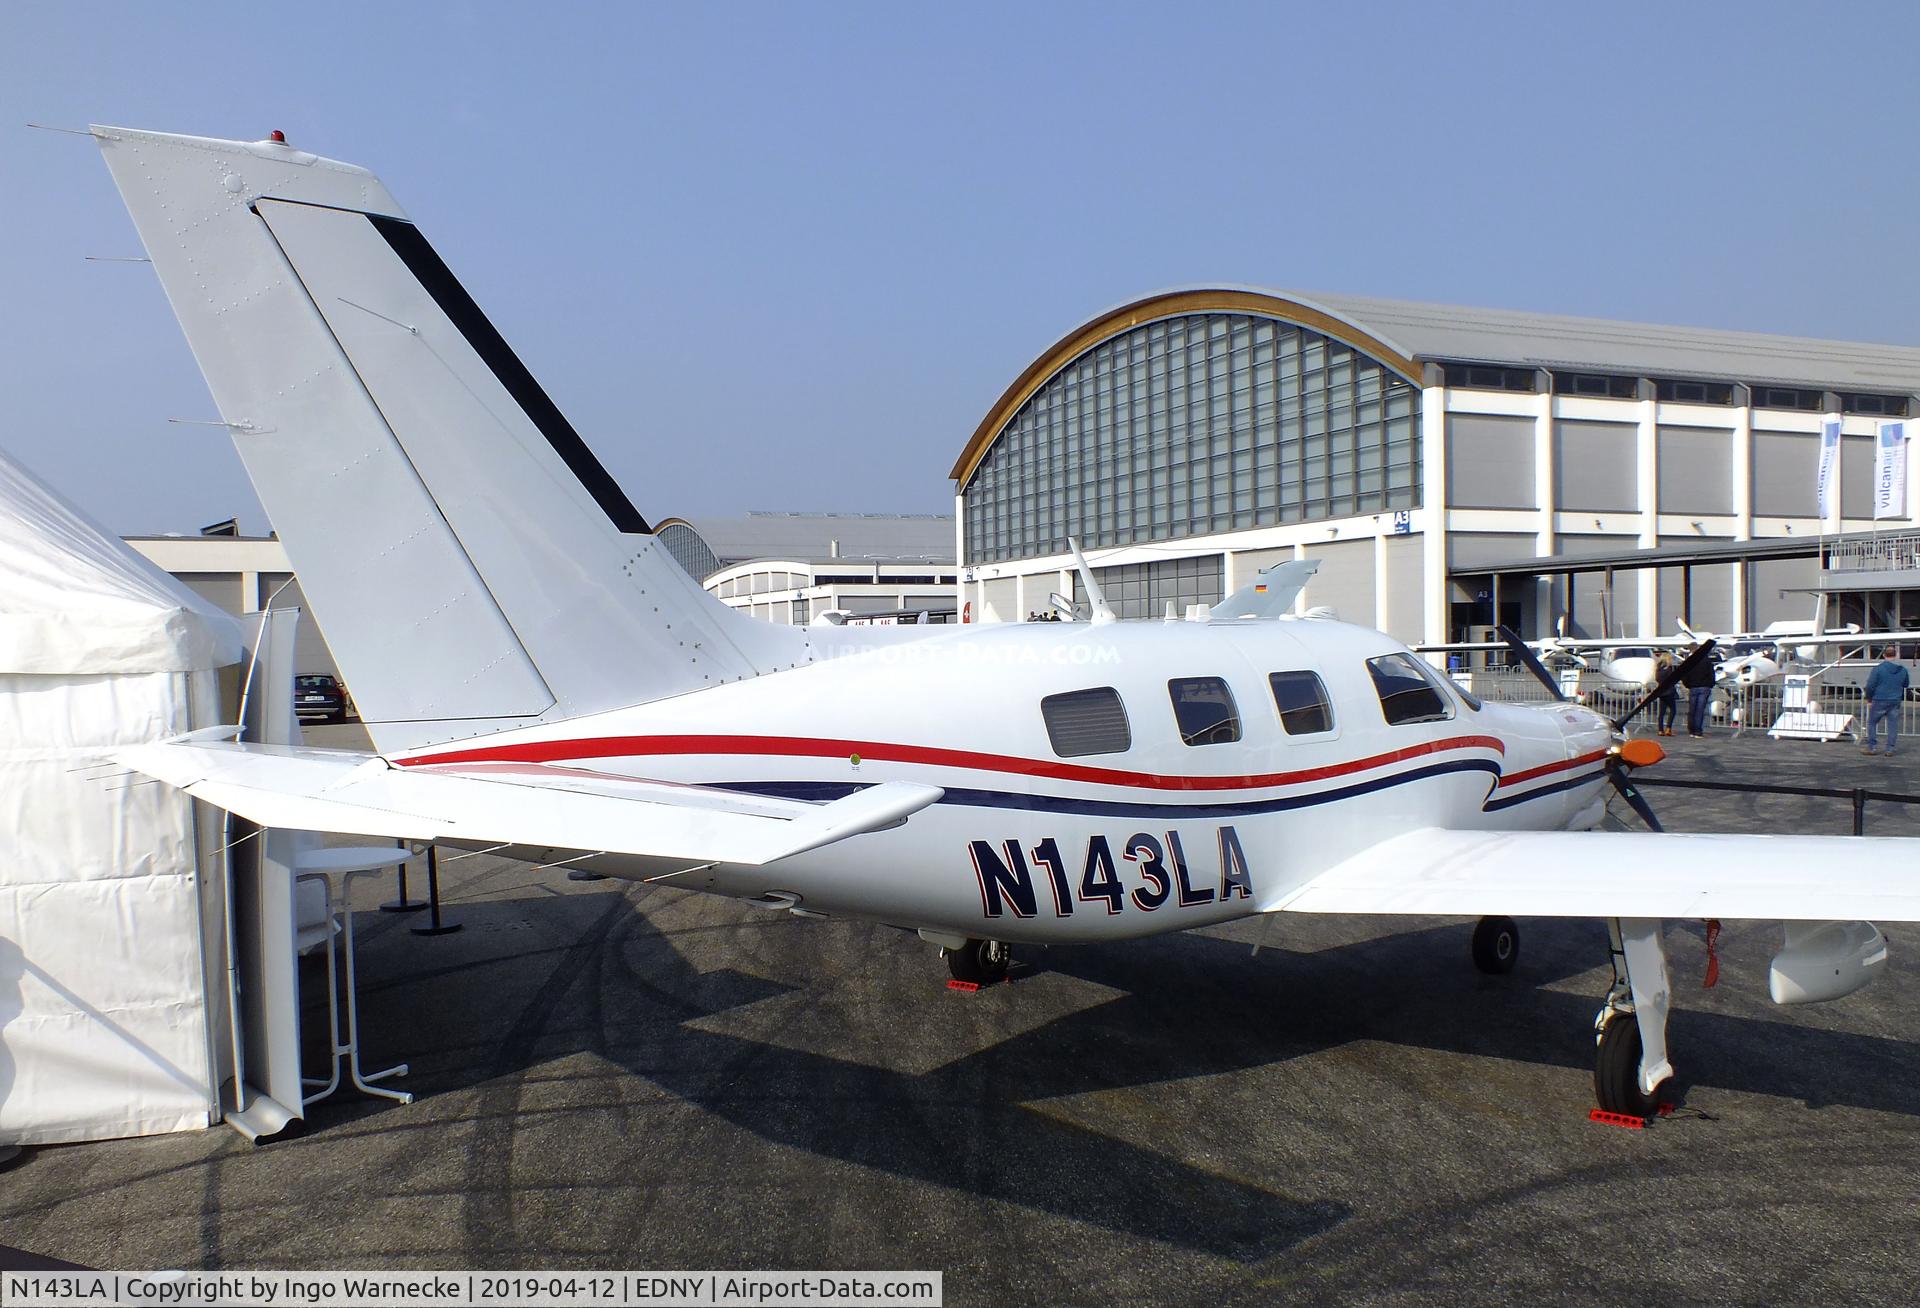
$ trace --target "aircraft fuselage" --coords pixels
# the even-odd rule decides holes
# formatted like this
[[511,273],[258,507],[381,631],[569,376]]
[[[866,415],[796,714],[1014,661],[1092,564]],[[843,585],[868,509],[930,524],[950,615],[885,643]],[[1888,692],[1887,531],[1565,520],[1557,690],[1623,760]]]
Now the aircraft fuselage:
[[[1382,839],[1421,827],[1545,830],[1590,826],[1598,819],[1611,731],[1603,717],[1576,706],[1475,705],[1436,682],[1444,717],[1390,723],[1368,661],[1406,651],[1380,632],[1334,622],[1262,621],[1203,623],[1021,624],[928,631],[924,637],[652,703],[395,757],[402,766],[509,764],[687,783],[797,799],[829,800],[886,780],[941,785],[944,798],[906,823],[760,867],[715,866],[686,871],[666,860],[603,856],[586,865],[627,878],[676,874],[668,883],[800,910],[1008,941],[1078,941],[1133,937],[1227,921],[1283,904],[1290,890]],[[1046,696],[1111,687],[1125,712],[1127,748],[1095,754],[1059,755],[1041,708]],[[1186,744],[1171,700],[1170,681],[1215,678],[1227,686],[1238,738]],[[1287,731],[1269,674],[1314,672],[1324,685],[1332,719],[1326,730]],[[514,848],[515,855],[541,861],[568,851]]]

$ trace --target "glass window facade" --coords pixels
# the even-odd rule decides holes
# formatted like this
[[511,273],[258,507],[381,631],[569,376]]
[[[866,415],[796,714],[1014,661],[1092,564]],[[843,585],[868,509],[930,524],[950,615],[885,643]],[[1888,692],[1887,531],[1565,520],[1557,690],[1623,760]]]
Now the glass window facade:
[[[1212,554],[1192,558],[1163,560],[1148,564],[1120,565],[1092,569],[1108,607],[1121,619],[1162,618],[1170,601],[1177,616],[1183,617],[1192,604],[1217,605],[1224,597],[1222,591],[1222,556]],[[1076,571],[1073,579],[1075,612],[1084,617],[1091,613],[1083,583]]]
[[1814,412],[1823,408],[1823,393],[1817,390],[1810,389],[1757,385],[1751,388],[1751,402],[1753,407]]
[[682,522],[670,522],[659,528],[655,533],[673,556],[696,581],[702,581],[721,569],[721,563],[707,543],[694,528]]
[[1842,396],[1843,411],[1847,413],[1891,417],[1906,417],[1909,413],[1910,397],[1903,395],[1892,395],[1849,393]]
[[1530,393],[1538,389],[1538,379],[1534,369],[1514,368],[1488,364],[1449,362],[1443,365],[1445,382],[1449,387],[1469,389]]
[[1556,372],[1552,374],[1553,389],[1557,394],[1632,400],[1638,397],[1639,381],[1637,377],[1611,374]]
[[1144,323],[1089,350],[1056,373],[1009,419],[965,490],[966,561],[984,564],[1065,552],[1069,535],[1089,549],[1416,507],[1419,487],[1418,390],[1385,365],[1324,335],[1274,319],[1232,314],[1195,314]]

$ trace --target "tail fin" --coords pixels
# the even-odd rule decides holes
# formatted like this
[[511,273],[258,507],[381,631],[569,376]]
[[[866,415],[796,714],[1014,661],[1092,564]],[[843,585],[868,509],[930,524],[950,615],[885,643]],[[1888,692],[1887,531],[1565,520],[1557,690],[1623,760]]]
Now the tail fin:
[[256,489],[378,747],[388,752],[676,695],[808,661],[807,630],[753,621],[710,598],[650,533],[647,524],[375,176],[271,141],[245,143],[94,127],[101,149]]

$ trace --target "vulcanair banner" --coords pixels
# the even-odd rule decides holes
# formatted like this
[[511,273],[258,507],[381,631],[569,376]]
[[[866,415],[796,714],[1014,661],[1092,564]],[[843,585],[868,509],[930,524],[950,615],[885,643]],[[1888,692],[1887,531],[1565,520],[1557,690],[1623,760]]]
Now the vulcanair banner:
[[1835,419],[1823,423],[1816,484],[1819,516],[1824,521],[1836,518],[1839,506],[1839,458],[1841,442],[1841,423]]
[[1879,423],[1876,436],[1876,455],[1874,477],[1874,520],[1906,517],[1907,435],[1904,421]]

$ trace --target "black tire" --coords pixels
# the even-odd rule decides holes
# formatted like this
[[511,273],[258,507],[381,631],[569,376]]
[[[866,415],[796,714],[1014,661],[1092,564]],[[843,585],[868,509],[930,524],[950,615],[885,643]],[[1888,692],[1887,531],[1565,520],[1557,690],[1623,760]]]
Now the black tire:
[[1519,950],[1518,925],[1510,918],[1502,916],[1482,917],[1472,936],[1472,958],[1479,971],[1491,975],[1502,975],[1512,971],[1517,962]]
[[1639,1069],[1642,1053],[1642,1041],[1636,1016],[1622,1013],[1608,1022],[1598,1042],[1594,1076],[1595,1095],[1598,1107],[1608,1112],[1647,1119],[1654,1117],[1660,1102],[1668,1097],[1672,1084],[1671,1078],[1661,1083],[1650,1096],[1639,1087]]
[[972,939],[960,950],[943,950],[951,976],[955,980],[982,986],[990,985],[1005,980],[1011,963],[1011,949],[1005,942]]

